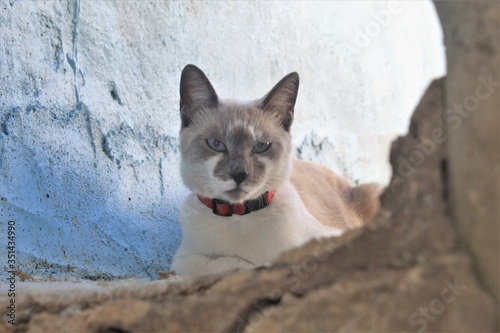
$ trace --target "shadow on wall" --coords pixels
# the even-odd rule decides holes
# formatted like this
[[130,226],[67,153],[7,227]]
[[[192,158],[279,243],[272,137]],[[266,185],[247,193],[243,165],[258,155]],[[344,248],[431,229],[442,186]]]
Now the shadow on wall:
[[[156,278],[157,272],[168,268],[171,254],[178,245],[180,232],[177,222],[177,209],[185,193],[172,184],[171,172],[176,172],[177,158],[177,140],[154,132],[138,132],[124,125],[116,132],[112,131],[104,135],[88,116],[86,104],[79,111],[66,113],[31,105],[27,110],[13,110],[3,124],[4,132],[2,136],[2,168],[5,174],[12,175],[2,185],[2,223],[12,220],[16,224],[17,254],[18,269],[28,274],[73,276],[96,279],[135,275]],[[178,196],[166,197],[165,191],[174,192]],[[55,138],[66,138],[62,142]]]

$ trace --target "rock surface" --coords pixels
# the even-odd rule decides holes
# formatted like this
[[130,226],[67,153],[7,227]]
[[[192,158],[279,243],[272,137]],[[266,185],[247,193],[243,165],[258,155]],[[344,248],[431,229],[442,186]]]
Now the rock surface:
[[[390,178],[390,168],[387,162],[388,148],[393,137],[405,131],[410,114],[430,80],[443,74],[445,69],[441,30],[432,2],[356,2],[206,1],[87,1],[79,0],[33,1],[1,0],[0,12],[0,245],[5,247],[7,222],[15,220],[17,231],[17,269],[31,275],[89,278],[146,277],[155,279],[158,273],[169,268],[171,258],[179,243],[178,207],[187,193],[179,178],[177,140],[180,124],[178,112],[178,87],[181,70],[188,63],[194,63],[205,71],[222,97],[258,98],[262,96],[283,76],[292,71],[300,72],[301,84],[293,132],[298,157],[322,162],[355,181],[376,181],[386,184]],[[0,278],[7,274],[2,268]]]
[[[18,321],[15,327],[4,324],[6,330],[20,332],[128,332],[151,331],[186,332],[307,332],[315,331],[358,332],[365,331],[386,332],[390,331],[491,332],[498,328],[498,309],[493,297],[481,288],[473,273],[470,256],[460,251],[450,217],[445,168],[446,158],[443,144],[435,143],[431,150],[430,141],[436,128],[442,128],[443,102],[443,79],[431,85],[412,118],[409,134],[393,143],[391,158],[395,173],[390,185],[382,197],[382,209],[369,225],[336,238],[313,241],[278,258],[271,267],[196,278],[159,280],[154,282],[134,281],[115,282],[69,291],[67,285],[57,284],[51,288],[34,290],[35,286],[28,284],[23,292],[19,293],[17,308]],[[422,156],[417,164],[415,156]],[[2,308],[0,312],[3,317],[6,310]]]
[[446,125],[449,136],[448,154],[449,161],[450,194],[453,204],[452,210],[464,245],[475,259],[476,268],[480,275],[482,283],[496,295],[496,299],[500,302],[500,281],[498,275],[500,268],[499,252],[500,248],[500,86],[500,1],[485,1],[472,7],[467,2],[455,4],[444,2],[436,2],[436,6],[445,28],[445,38],[449,71],[446,89]]

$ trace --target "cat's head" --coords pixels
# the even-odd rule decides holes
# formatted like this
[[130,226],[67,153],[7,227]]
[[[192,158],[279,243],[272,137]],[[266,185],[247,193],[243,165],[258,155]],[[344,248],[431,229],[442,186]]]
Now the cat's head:
[[255,198],[269,190],[275,189],[289,178],[291,167],[290,155],[291,151],[291,141],[290,130],[299,83],[299,77],[297,73],[288,74],[261,99],[245,102],[219,99],[212,85],[204,73],[194,65],[187,65],[182,72],[180,84],[180,108],[181,124],[180,137],[181,159],[181,175],[185,184],[192,192],[206,197],[220,199],[233,203],[240,203],[246,200]]

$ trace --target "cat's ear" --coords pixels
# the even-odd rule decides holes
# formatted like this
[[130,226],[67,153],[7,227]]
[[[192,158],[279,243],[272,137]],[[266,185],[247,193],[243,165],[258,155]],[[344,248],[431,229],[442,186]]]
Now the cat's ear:
[[278,113],[279,118],[281,119],[282,125],[285,130],[289,132],[293,119],[294,108],[298,92],[299,84],[299,75],[295,72],[289,74],[279,81],[263,99],[259,107],[266,112]]
[[185,66],[181,74],[180,87],[180,103],[181,125],[182,128],[189,126],[194,112],[201,108],[216,108],[219,102],[216,92],[205,74],[196,66],[190,64]]

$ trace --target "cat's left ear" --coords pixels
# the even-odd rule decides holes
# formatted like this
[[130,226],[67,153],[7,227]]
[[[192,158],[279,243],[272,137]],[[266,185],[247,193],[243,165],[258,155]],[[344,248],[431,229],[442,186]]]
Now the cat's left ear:
[[299,77],[298,73],[294,72],[289,74],[279,81],[263,99],[259,106],[266,113],[277,113],[281,121],[283,127],[285,131],[289,131],[293,120],[294,108],[297,97],[299,85]]

